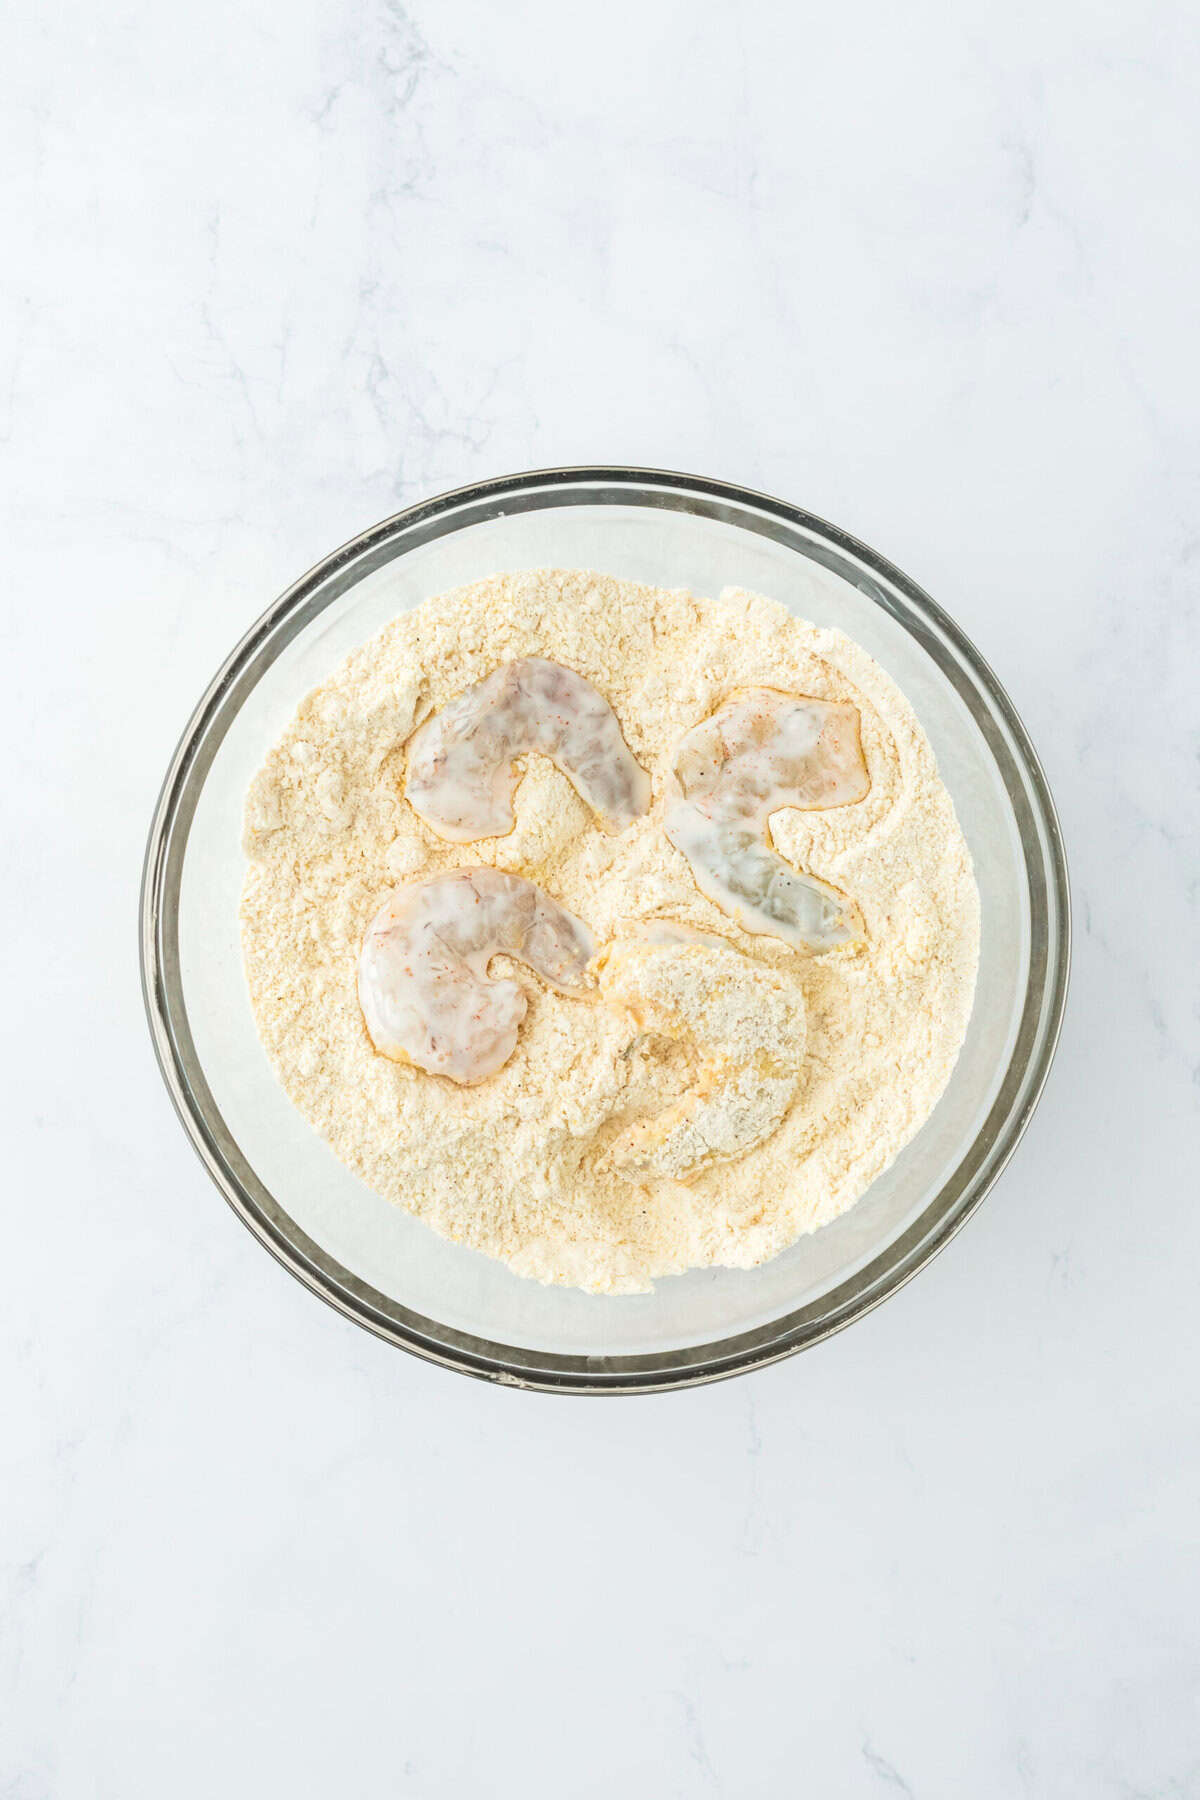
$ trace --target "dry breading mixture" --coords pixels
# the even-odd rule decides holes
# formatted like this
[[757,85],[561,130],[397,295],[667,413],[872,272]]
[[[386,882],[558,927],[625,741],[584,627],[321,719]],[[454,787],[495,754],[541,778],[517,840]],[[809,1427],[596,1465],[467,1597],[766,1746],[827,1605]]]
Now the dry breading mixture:
[[[247,799],[242,924],[246,971],[259,1032],[288,1095],[357,1175],[447,1237],[502,1260],[522,1275],[603,1293],[646,1292],[656,1277],[703,1265],[754,1266],[849,1208],[925,1121],[949,1078],[970,1014],[978,958],[979,900],[968,851],[928,743],[905,699],[876,663],[845,635],[801,622],[775,602],[734,589],[713,600],[574,570],[537,570],[485,578],[406,612],[348,658],[306,699],[253,782]],[[623,1007],[555,994],[519,965],[498,959],[493,968],[522,982],[531,1003],[513,1056],[495,1076],[463,1088],[375,1053],[356,998],[356,962],[365,926],[398,879],[483,863],[528,877],[588,923],[601,943],[648,921],[676,921],[732,943],[804,1002],[808,1036],[797,1096],[776,1131],[744,1156],[708,1166],[687,1183],[622,1169],[611,1151],[633,1127],[676,1105],[699,1078],[705,1046],[643,1029]],[[866,948],[808,956],[771,937],[748,935],[698,891],[689,866],[663,833],[663,797],[674,745],[736,689],[753,685],[854,704],[872,788],[862,802],[825,812],[783,812],[773,819],[774,844],[791,863],[852,896],[866,920]],[[652,811],[616,837],[605,836],[564,775],[541,756],[527,760],[511,835],[469,844],[442,842],[404,801],[405,741],[424,717],[505,661],[533,654],[585,675],[612,704],[629,747],[654,780]]]

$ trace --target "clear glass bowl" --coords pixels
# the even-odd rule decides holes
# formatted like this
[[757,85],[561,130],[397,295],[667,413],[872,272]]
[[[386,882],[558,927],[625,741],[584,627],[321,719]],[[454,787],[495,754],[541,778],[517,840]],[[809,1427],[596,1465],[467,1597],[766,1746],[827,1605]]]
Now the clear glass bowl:
[[[871,1309],[931,1259],[976,1208],[1011,1155],[1043,1087],[1061,1024],[1070,955],[1066,861],[1053,805],[1033,748],[1002,686],[953,622],[904,575],[855,539],[789,505],[715,481],[649,470],[579,468],[521,474],[463,489],[409,509],[337,550],[284,594],[235,649],[200,701],[168,771],[151,829],[142,893],[142,962],[147,1011],[161,1068],[181,1121],[219,1188],[262,1243],[318,1295],[392,1343],[466,1373],[518,1386],[591,1393],[677,1387],[728,1376],[807,1347]],[[300,700],[347,651],[423,598],[501,569],[584,565],[638,581],[714,594],[728,584],[768,593],[808,619],[841,628],[878,658],[912,703],[932,743],[973,855],[982,897],[982,948],[976,1002],[966,1041],[948,1089],[925,1127],[849,1213],[754,1271],[702,1270],[660,1281],[653,1295],[613,1298],[539,1286],[476,1253],[453,1245],[374,1194],[342,1166],[283,1094],[257,1038],[242,973],[238,919],[242,798],[252,775]]]

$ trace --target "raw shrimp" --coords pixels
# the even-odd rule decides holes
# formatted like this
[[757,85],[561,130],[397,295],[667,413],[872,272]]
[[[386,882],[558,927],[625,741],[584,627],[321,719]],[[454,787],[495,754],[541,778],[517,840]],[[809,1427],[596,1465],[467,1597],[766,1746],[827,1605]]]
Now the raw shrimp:
[[857,708],[760,688],[738,693],[678,743],[674,765],[676,789],[668,801],[663,824],[669,841],[687,858],[699,889],[751,933],[774,935],[800,948],[823,951],[862,939],[864,928],[858,907],[835,888],[791,868],[771,845],[769,815],[784,807],[817,810],[858,802],[871,786],[861,746]]
[[487,970],[492,957],[503,954],[526,964],[561,993],[584,998],[595,991],[588,965],[596,946],[586,925],[529,881],[483,866],[459,869],[395,888],[367,928],[359,959],[358,995],[366,1026],[376,1050],[395,1061],[409,1063],[464,1085],[477,1083],[500,1069],[512,1053],[528,1002],[519,984],[511,979],[489,980]]
[[782,1121],[798,1090],[805,1049],[806,1026],[803,996],[778,975],[751,960],[723,940],[673,925],[658,925],[609,946],[596,961],[601,999],[624,1010],[642,1032],[686,1043],[695,1052],[699,1073],[690,1091],[658,1115],[626,1127],[607,1152],[612,1166],[633,1182],[659,1176],[686,1181],[710,1165],[740,1157],[770,1136]]
[[514,828],[513,796],[519,777],[513,762],[531,751],[548,756],[569,780],[606,830],[618,832],[650,809],[650,779],[629,751],[610,705],[589,681],[568,668],[542,658],[528,657],[503,665],[456,697],[420,727],[412,739],[405,792],[414,809],[442,838],[461,842],[506,835]]

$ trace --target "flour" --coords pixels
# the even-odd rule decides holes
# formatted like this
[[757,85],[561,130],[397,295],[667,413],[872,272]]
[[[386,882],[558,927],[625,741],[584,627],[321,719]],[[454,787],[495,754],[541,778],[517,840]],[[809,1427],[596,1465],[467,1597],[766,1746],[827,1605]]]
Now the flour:
[[637,1120],[612,1144],[610,1160],[632,1176],[663,1176],[689,1181],[702,1169],[745,1156],[774,1132],[795,1099],[803,1067],[807,1028],[803,996],[797,988],[720,939],[667,924],[618,939],[598,957],[602,998],[624,1007],[640,1029],[689,1046],[698,1068],[686,1095],[664,1113]]
[[[304,701],[252,784],[246,804],[242,929],[246,971],[258,1029],[281,1082],[295,1104],[361,1179],[447,1237],[502,1260],[522,1275],[604,1293],[645,1292],[657,1277],[699,1266],[753,1267],[847,1210],[925,1121],[947,1082],[967,1027],[978,959],[979,903],[970,857],[927,741],[904,697],[873,660],[842,634],[798,621],[774,602],[731,589],[715,601],[575,570],[497,575],[422,604],[351,655]],[[493,970],[520,981],[530,1002],[514,1054],[488,1081],[466,1089],[378,1056],[368,1039],[356,995],[356,963],[364,929],[395,882],[474,863],[524,875],[587,922],[599,942],[627,937],[640,922],[667,921],[710,933],[743,952],[805,1011],[807,1048],[795,1097],[778,1127],[748,1153],[704,1167],[686,1184],[657,1173],[633,1176],[612,1150],[645,1122],[684,1105],[700,1074],[695,1046],[642,1028],[628,1008],[554,994],[519,964],[498,958]],[[767,936],[750,936],[698,890],[689,866],[663,833],[663,799],[675,744],[737,689],[762,685],[857,707],[871,786],[865,800],[832,811],[782,812],[771,821],[775,846],[789,862],[854,899],[866,924],[866,946],[811,957]],[[404,801],[405,743],[420,722],[505,660],[543,656],[583,674],[612,705],[632,754],[653,778],[653,808],[617,836],[606,836],[565,776],[542,756],[526,761],[512,834],[467,845],[442,842]]]

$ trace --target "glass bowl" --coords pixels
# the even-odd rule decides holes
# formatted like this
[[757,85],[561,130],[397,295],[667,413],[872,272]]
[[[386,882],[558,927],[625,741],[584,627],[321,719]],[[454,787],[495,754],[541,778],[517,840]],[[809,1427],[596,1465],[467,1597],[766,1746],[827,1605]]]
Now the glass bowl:
[[[201,699],[168,770],[150,832],[142,894],[142,969],[147,1012],[161,1069],[182,1123],[218,1187],[261,1242],[317,1295],[396,1345],[463,1372],[511,1385],[586,1393],[644,1391],[689,1385],[739,1373],[811,1345],[870,1310],[928,1262],[977,1207],[1016,1147],[1048,1074],[1064,1007],[1069,957],[1069,888],[1060,831],[1037,756],[1002,686],[952,620],[901,572],[847,534],[785,503],[716,481],[658,471],[592,467],[526,473],[474,485],[410,508],[335,551],[280,598],[234,650]],[[874,655],[912,703],[931,741],[973,856],[982,899],[982,947],[974,1014],[951,1082],[928,1122],[850,1212],[753,1271],[706,1269],[659,1281],[653,1295],[608,1298],[534,1284],[479,1254],[452,1244],[371,1192],[340,1163],[283,1094],[257,1037],[242,972],[238,919],[242,799],[249,780],[305,693],[396,613],[444,590],[502,569],[572,566],[715,596],[727,584],[767,593],[810,620],[842,629]]]

